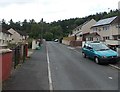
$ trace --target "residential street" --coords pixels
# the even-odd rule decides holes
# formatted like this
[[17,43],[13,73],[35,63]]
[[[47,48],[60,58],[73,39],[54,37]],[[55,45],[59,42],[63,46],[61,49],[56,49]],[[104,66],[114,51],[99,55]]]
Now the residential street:
[[[108,65],[99,65],[93,62],[93,60],[83,58],[81,52],[81,50],[77,49],[77,50],[68,46],[54,42],[46,42],[40,50],[35,51],[35,52],[30,59],[29,59],[18,69],[16,71],[6,83],[4,89],[7,90],[48,90],[50,85],[51,85],[52,89],[55,90],[117,90],[118,88],[118,70],[113,68]],[[47,46],[47,50],[46,48]],[[49,64],[48,63],[49,60]],[[49,69],[48,68],[49,65]],[[51,83],[50,81],[51,79]]]
[[[118,70],[114,69],[109,66],[103,65],[99,65],[95,64],[92,60],[86,59],[83,58],[81,53],[73,49],[75,48],[69,48],[68,46],[62,45],[58,43],[50,42],[48,42],[47,46],[48,46],[50,62],[51,72],[53,85],[53,89],[56,90],[117,90],[118,88]],[[110,79],[111,78],[113,79]]]

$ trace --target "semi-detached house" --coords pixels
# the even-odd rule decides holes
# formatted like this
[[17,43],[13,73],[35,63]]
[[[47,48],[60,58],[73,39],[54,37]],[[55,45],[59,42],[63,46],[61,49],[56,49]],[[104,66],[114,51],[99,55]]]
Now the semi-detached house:
[[8,30],[8,33],[9,31],[12,35],[12,43],[16,43],[23,42],[29,37],[26,33],[19,30],[15,30],[11,28],[11,29]]
[[80,25],[73,30],[71,35],[68,36],[76,36],[76,40],[78,41],[82,41],[86,40],[86,36],[85,38],[86,34],[90,33],[91,29],[90,29],[95,23],[96,25],[96,21],[94,19],[90,19],[92,20],[87,21],[81,25]]
[[101,39],[99,39],[103,41],[108,40],[116,40],[120,39],[119,24],[120,23],[119,19],[120,21],[119,17],[115,16],[115,17],[108,18],[100,20],[94,25],[91,27],[91,29],[93,32],[97,32],[101,37]]
[[8,43],[12,41],[12,37],[11,36],[13,35],[6,30],[2,28],[2,25],[0,25],[0,47],[5,47],[9,44]]

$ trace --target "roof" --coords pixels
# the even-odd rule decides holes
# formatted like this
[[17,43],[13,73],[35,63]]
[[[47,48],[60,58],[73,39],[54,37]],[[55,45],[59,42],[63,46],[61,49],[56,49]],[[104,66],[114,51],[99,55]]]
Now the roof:
[[75,30],[80,28],[81,29],[83,25],[87,24],[89,21],[87,21],[82,24],[78,26],[73,30]]
[[111,24],[117,17],[117,16],[113,17],[100,20],[94,25],[91,27],[95,27],[105,25]]
[[26,34],[25,32],[18,30],[15,31],[17,32],[21,35],[23,36],[27,36],[27,32]]
[[101,36],[96,32],[91,32],[93,33],[87,32],[89,33],[85,33],[82,35],[94,35]]

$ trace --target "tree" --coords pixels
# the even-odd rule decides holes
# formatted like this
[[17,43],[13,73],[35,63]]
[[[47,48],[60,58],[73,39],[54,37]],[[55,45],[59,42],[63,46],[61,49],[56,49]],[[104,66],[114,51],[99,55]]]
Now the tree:
[[53,33],[53,39],[58,39],[63,36],[62,28],[59,24],[59,26],[51,27],[50,32]]
[[69,36],[67,35],[72,32],[73,29],[87,21],[88,21],[93,18],[94,19],[97,21],[99,21],[101,19],[107,18],[115,16],[119,16],[118,15],[120,12],[117,10],[112,10],[107,13],[108,12],[102,12],[91,15],[85,17],[79,18],[73,18],[62,20],[55,21],[50,23],[47,23],[43,21],[43,17],[38,23],[34,21],[36,20],[32,19],[28,21],[26,19],[21,23],[20,21],[16,22],[13,22],[12,18],[9,22],[9,23],[8,25],[4,19],[2,21],[2,25],[4,29],[9,30],[7,29],[12,28],[14,29],[23,31],[27,33],[28,33],[29,37],[32,38],[37,38],[35,39],[39,38],[38,39],[42,37],[43,37],[48,40],[57,39],[61,38],[65,36]]
[[53,40],[53,34],[50,32],[46,32],[44,35],[44,40],[45,38],[48,42],[49,41]]
[[2,28],[6,30],[8,30],[10,27],[9,26],[3,18],[2,21]]

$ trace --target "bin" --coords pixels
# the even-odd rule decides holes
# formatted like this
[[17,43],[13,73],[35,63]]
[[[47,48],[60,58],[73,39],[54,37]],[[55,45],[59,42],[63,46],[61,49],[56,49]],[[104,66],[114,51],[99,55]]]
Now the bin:
[[0,63],[1,64],[2,64],[1,68],[2,66],[2,74],[1,78],[2,76],[2,81],[4,81],[8,79],[11,73],[12,67],[12,51],[8,49],[4,49],[0,50],[0,60],[1,58]]

